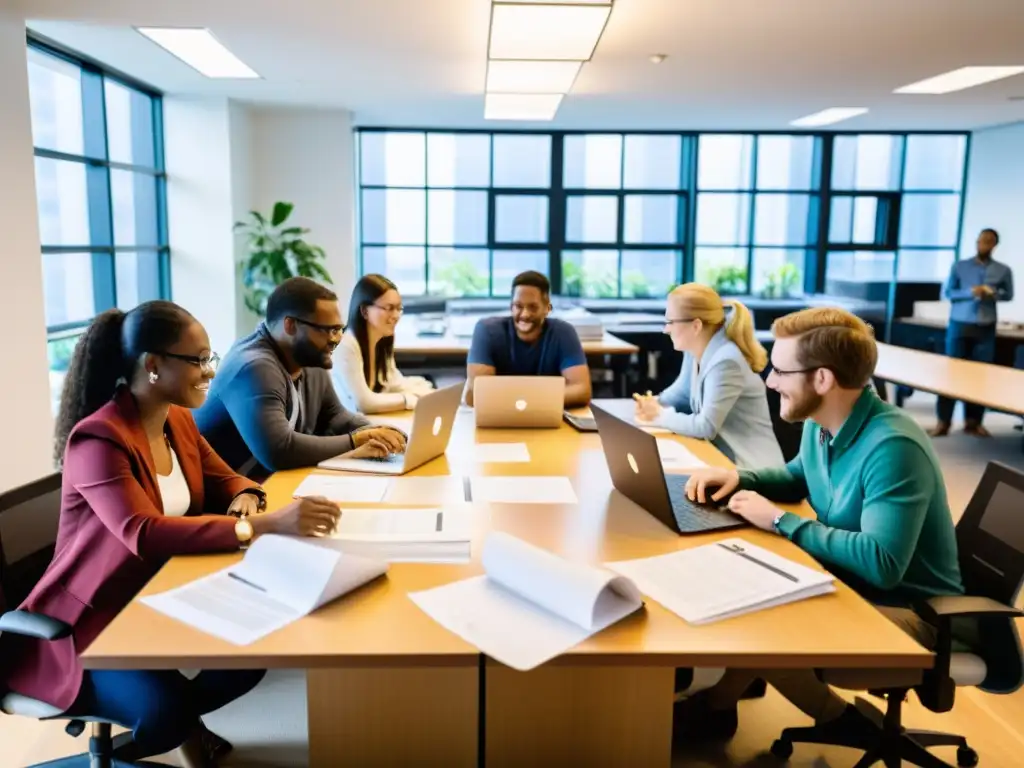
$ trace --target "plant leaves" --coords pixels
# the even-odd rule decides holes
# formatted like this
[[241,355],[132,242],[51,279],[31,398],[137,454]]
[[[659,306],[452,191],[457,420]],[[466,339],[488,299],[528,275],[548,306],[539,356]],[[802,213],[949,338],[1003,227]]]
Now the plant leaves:
[[294,207],[293,203],[283,202],[277,202],[274,206],[271,221],[271,225],[274,227],[279,227],[290,215]]

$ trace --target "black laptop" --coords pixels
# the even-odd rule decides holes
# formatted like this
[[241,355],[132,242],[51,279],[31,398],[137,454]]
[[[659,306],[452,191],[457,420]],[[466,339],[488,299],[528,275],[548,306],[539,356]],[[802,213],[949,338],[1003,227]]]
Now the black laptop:
[[727,500],[703,504],[689,500],[684,491],[689,475],[664,474],[655,436],[642,429],[618,418],[597,406],[591,405],[614,488],[678,534],[691,534],[746,526],[747,522],[727,509]]

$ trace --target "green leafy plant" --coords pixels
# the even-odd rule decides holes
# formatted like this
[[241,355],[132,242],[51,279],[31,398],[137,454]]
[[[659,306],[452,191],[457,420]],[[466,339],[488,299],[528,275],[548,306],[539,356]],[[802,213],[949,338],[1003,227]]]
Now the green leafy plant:
[[276,202],[269,218],[257,211],[251,211],[248,220],[234,223],[234,231],[247,237],[247,254],[241,261],[239,266],[244,289],[244,301],[247,308],[260,317],[265,316],[267,299],[272,291],[286,279],[299,276],[331,283],[331,278],[324,265],[326,258],[323,248],[306,242],[304,237],[311,230],[296,226],[284,227],[295,206],[288,202]]
[[722,295],[735,294],[741,294],[746,292],[748,275],[745,267],[735,266],[726,266],[722,267],[709,269],[706,274],[706,282],[717,292]]
[[564,261],[562,265],[562,289],[565,296],[582,296],[603,298],[608,297],[615,298],[618,293],[618,286],[615,274],[609,270],[599,271],[589,270],[577,262],[569,261]]
[[623,274],[622,283],[622,296],[634,298],[652,298],[653,295],[646,276],[640,270],[629,270]]
[[438,268],[433,274],[440,295],[455,297],[487,295],[489,287],[487,275],[479,271],[473,263],[467,259],[463,259]]
[[786,262],[775,269],[765,273],[765,286],[762,293],[765,298],[786,298],[795,294],[799,285],[801,276],[798,268],[794,263]]

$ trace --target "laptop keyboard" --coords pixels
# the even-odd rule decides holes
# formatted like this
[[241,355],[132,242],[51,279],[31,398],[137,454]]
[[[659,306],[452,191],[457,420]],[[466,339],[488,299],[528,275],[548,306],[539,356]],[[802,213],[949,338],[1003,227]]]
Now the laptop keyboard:
[[362,460],[384,464],[401,464],[404,460],[404,454],[390,454],[383,457],[366,457]]
[[744,524],[743,520],[729,511],[725,505],[702,505],[687,498],[685,492],[685,482],[671,482],[671,478],[667,478],[669,495],[675,517],[681,531],[686,532],[706,531],[726,528],[737,527]]

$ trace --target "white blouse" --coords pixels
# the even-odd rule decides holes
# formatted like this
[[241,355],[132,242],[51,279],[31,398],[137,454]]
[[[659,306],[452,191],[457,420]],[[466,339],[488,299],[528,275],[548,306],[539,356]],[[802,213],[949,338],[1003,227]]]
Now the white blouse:
[[175,451],[170,447],[172,466],[170,475],[157,475],[158,484],[162,498],[164,515],[168,517],[175,516],[185,516],[191,504],[191,496],[190,491],[182,471]]
[[348,410],[364,413],[375,413],[408,409],[413,409],[419,396],[429,393],[434,388],[426,379],[416,376],[407,377],[402,374],[392,360],[388,368],[385,380],[381,382],[383,391],[374,392],[364,378],[362,353],[354,333],[345,333],[334,355],[333,382],[340,400]]

